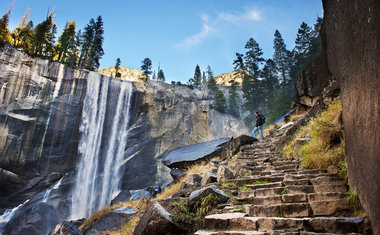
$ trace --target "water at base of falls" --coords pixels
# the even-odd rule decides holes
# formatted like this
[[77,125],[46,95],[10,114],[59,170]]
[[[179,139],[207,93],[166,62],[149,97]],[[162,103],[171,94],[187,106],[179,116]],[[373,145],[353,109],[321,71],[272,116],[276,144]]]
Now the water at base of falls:
[[71,219],[77,219],[87,217],[93,212],[109,205],[113,197],[119,193],[121,180],[123,173],[124,152],[127,140],[129,115],[130,103],[132,91],[132,84],[129,82],[106,78],[96,73],[90,73],[87,82],[87,90],[82,112],[82,119],[80,128],[81,134],[81,139],[79,144],[80,162],[77,169],[76,182],[73,189],[72,198]]

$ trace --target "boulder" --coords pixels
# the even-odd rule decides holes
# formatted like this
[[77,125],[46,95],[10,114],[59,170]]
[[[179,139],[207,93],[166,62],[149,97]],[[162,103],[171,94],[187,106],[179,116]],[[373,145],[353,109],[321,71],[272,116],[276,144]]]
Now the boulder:
[[131,217],[135,214],[135,209],[131,208],[122,207],[114,210],[96,223],[89,229],[85,232],[85,235],[91,235],[102,234],[103,232],[110,231],[116,231],[120,230],[121,227],[128,222]]
[[130,190],[122,190],[111,202],[111,204],[116,204],[120,202],[124,202],[128,200],[131,196],[130,192],[128,191]]
[[70,222],[66,221],[61,221],[53,230],[49,235],[83,235],[83,234],[75,225]]
[[199,174],[193,173],[189,174],[187,176],[187,181],[186,181],[187,183],[200,186],[201,184],[202,178]]
[[204,187],[208,184],[217,182],[217,175],[211,171],[207,171],[209,172],[206,172],[204,176],[202,177],[201,186]]
[[224,138],[222,139],[218,139],[206,142],[199,143],[178,148],[170,152],[163,160],[164,164],[170,168],[180,168],[185,169],[192,165],[200,162],[204,160],[209,159],[221,153],[222,150],[226,145],[229,139]]
[[225,166],[221,166],[218,168],[217,175],[217,182],[224,182],[235,178],[233,172]]
[[173,219],[170,213],[158,202],[154,202],[148,206],[148,208],[140,220],[134,231],[133,235],[147,235],[154,234],[158,235],[175,234],[186,234],[186,232],[178,226]]
[[330,165],[327,169],[327,172],[331,174],[338,174],[340,170],[339,169],[338,167],[334,165]]
[[170,174],[175,182],[177,182],[181,180],[181,178],[185,176],[186,174],[186,170],[182,169],[180,169],[174,168],[176,169],[172,169],[170,172]]
[[130,200],[134,201],[136,200],[140,200],[143,196],[149,199],[153,197],[151,193],[145,189],[141,189],[143,190],[137,190],[133,192],[130,198]]
[[206,187],[203,188],[192,192],[189,197],[189,203],[191,206],[195,206],[196,204],[200,203],[201,199],[205,198],[206,197],[211,194],[212,194],[218,197],[219,203],[224,203],[228,201],[229,200],[229,196],[227,196],[224,192],[220,190],[214,185]]

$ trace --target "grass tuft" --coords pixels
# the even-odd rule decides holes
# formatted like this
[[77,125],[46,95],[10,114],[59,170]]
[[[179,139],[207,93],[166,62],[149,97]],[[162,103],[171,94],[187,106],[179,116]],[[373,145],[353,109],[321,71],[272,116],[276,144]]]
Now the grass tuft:
[[[341,118],[342,110],[340,98],[331,103],[327,110],[323,111],[318,117],[312,119],[298,131],[294,138],[288,145],[284,147],[282,152],[286,157],[301,158],[302,166],[309,169],[317,169],[326,168],[331,165],[344,166],[346,155],[346,151],[343,127]],[[296,139],[308,137],[312,139],[301,146],[297,146]]]

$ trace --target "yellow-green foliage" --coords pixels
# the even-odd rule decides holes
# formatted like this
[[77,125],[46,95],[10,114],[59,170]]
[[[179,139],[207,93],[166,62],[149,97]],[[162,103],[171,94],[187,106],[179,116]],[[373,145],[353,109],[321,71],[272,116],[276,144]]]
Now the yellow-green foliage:
[[[341,119],[342,108],[340,99],[337,99],[329,105],[328,109],[323,112],[317,117],[312,119],[298,131],[294,138],[288,145],[283,148],[283,152],[284,156],[301,158],[301,164],[306,168],[326,168],[330,165],[344,166],[346,153],[344,135]],[[300,147],[296,148],[296,139],[310,137],[310,141]]]

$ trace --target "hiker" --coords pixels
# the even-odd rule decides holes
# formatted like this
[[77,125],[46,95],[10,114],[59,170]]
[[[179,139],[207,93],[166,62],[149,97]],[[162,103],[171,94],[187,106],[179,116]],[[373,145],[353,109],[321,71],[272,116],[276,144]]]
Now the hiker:
[[260,139],[263,140],[264,140],[263,130],[263,126],[265,122],[265,118],[264,115],[258,113],[260,112],[257,111],[254,113],[256,117],[256,123],[255,127],[252,132],[253,137],[257,138],[257,133],[258,129],[260,133]]

